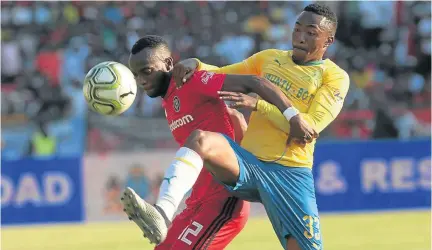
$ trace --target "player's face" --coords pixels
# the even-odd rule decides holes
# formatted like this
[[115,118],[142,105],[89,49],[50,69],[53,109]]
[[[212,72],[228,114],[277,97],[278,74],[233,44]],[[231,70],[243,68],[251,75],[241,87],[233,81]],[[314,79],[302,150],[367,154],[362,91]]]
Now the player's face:
[[296,22],[293,32],[292,36],[293,54],[293,58],[296,62],[301,63],[305,63],[310,61],[321,60],[324,54],[327,47],[333,43],[334,38],[331,32],[331,25],[325,17],[309,12],[303,11],[299,16]]
[[149,97],[158,97],[164,94],[169,83],[169,77],[168,72],[172,71],[173,65],[173,61],[171,57],[167,57],[165,53],[160,52],[156,49],[145,49],[136,54],[131,54],[129,60],[129,67],[135,76],[138,86],[144,89]]

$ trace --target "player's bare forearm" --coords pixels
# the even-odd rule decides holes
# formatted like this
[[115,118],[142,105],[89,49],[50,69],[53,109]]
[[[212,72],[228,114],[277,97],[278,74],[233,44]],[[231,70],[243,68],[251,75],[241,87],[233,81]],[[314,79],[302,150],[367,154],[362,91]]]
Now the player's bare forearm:
[[268,102],[273,104],[282,112],[293,105],[291,103],[285,94],[276,86],[269,81],[261,77],[253,75],[232,75],[228,74],[226,76],[224,84],[222,88],[223,91],[227,91],[245,93],[250,93],[252,92],[257,94],[263,99]]

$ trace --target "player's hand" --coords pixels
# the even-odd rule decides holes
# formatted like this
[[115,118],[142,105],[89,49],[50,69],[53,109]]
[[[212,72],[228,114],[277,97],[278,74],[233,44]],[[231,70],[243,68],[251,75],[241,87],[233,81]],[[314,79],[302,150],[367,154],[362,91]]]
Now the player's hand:
[[223,91],[218,92],[220,99],[231,102],[227,105],[231,108],[237,109],[241,108],[245,108],[255,110],[257,105],[258,99],[242,93],[236,92]]
[[176,83],[177,88],[180,88],[186,82],[191,78],[198,66],[198,63],[196,59],[191,58],[179,62],[175,65],[172,71],[172,76]]
[[304,147],[307,143],[310,143],[315,139],[319,137],[318,133],[312,128],[302,119],[300,115],[295,115],[297,116],[292,117],[290,121],[289,120],[290,126],[290,133],[288,139],[287,144],[289,144],[293,142],[300,145]]

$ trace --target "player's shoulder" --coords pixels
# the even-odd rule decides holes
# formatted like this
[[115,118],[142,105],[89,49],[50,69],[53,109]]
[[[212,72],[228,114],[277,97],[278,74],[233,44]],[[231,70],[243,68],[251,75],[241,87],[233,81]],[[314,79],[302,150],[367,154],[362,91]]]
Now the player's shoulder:
[[216,74],[216,76],[220,74],[213,72],[212,72],[205,70],[199,70],[201,71],[196,71],[193,76],[192,79],[196,82],[207,84],[209,80],[211,80]]
[[264,57],[271,57],[284,55],[288,52],[287,51],[276,49],[267,49],[256,53],[255,55],[257,56]]
[[325,59],[323,65],[323,76],[324,78],[329,80],[334,79],[341,79],[345,80],[349,82],[349,77],[348,73],[331,60],[329,59]]

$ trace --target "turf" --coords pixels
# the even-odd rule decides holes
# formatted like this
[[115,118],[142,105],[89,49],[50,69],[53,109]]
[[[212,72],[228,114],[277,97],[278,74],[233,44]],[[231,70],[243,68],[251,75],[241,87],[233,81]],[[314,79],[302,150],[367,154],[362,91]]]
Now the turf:
[[[362,250],[366,249],[371,250],[430,250],[431,225],[430,211],[412,211],[410,212],[393,212],[366,214],[326,215],[322,216],[321,221],[325,249],[334,250]],[[152,249],[146,239],[142,238],[139,230],[132,222],[111,223],[95,223],[75,225],[58,225],[2,228],[2,234],[1,249],[8,250],[118,250],[122,249],[135,250],[143,250]],[[249,250],[276,249],[282,249],[279,244],[270,224],[267,218],[251,218],[246,227],[227,249],[232,250],[245,249]]]

